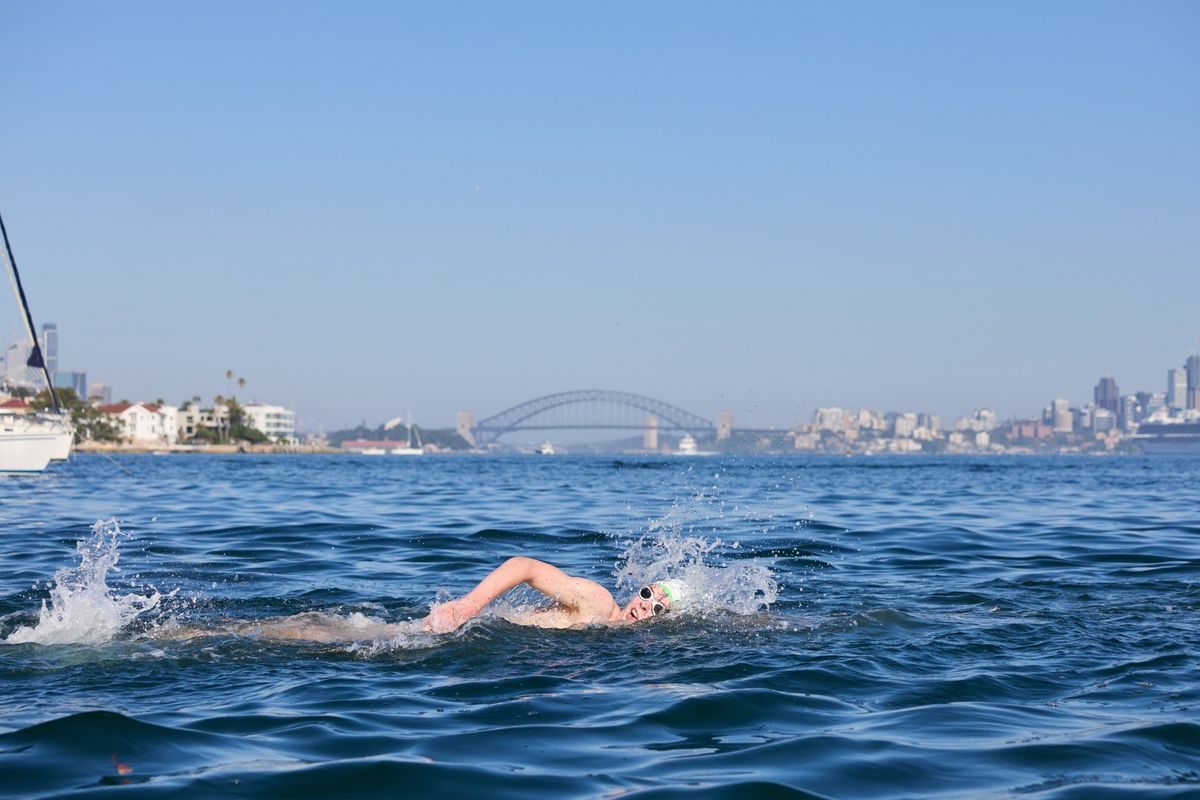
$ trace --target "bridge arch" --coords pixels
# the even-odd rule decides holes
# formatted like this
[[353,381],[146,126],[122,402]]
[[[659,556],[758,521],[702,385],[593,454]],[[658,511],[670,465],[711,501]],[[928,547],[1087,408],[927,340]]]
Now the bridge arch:
[[575,390],[548,395],[524,402],[478,422],[471,430],[479,447],[495,442],[500,436],[515,431],[604,429],[623,430],[642,429],[645,423],[644,419],[623,418],[610,414],[580,421],[564,421],[545,417],[548,413],[567,406],[592,405],[618,406],[652,415],[658,419],[658,430],[688,433],[697,437],[714,434],[717,427],[713,422],[678,407],[650,397],[624,392],[605,390]]

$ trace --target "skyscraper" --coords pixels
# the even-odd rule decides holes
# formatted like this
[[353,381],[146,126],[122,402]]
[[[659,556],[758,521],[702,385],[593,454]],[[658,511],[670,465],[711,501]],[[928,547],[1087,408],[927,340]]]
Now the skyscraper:
[[57,325],[53,323],[44,323],[42,327],[41,346],[46,367],[50,376],[54,376],[58,368],[58,338]]
[[1052,404],[1052,414],[1054,433],[1070,433],[1073,429],[1073,416],[1069,407],[1069,401],[1065,399],[1056,399]]
[[1184,367],[1186,373],[1187,387],[1187,408],[1196,409],[1200,409],[1200,355],[1192,355],[1186,361]]
[[1169,409],[1173,410],[1181,410],[1187,407],[1187,378],[1186,371],[1182,368],[1167,370],[1167,385],[1166,402]]
[[1096,407],[1105,409],[1115,414],[1118,412],[1119,402],[1119,397],[1117,385],[1115,379],[1111,377],[1102,377],[1094,388],[1094,403]]

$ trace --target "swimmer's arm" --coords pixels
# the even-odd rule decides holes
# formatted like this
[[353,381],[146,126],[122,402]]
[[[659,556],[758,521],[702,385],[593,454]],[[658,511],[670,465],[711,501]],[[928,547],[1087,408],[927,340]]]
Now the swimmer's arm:
[[567,606],[574,607],[578,602],[578,579],[568,575],[553,565],[535,559],[520,556],[509,559],[491,573],[466,595],[436,608],[426,619],[425,628],[437,632],[453,630],[478,614],[497,597],[518,585],[526,583],[538,591]]
[[527,557],[520,556],[509,559],[491,573],[462,599],[477,607],[476,614],[497,597],[524,582],[553,599],[570,604],[574,586],[577,580],[551,564]]

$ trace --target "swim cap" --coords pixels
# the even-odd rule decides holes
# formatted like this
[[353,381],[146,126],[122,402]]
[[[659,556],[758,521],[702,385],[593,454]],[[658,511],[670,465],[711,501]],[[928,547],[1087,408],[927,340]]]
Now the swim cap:
[[670,601],[671,608],[674,608],[682,603],[687,591],[687,584],[681,580],[673,579],[657,581],[656,584],[662,591]]

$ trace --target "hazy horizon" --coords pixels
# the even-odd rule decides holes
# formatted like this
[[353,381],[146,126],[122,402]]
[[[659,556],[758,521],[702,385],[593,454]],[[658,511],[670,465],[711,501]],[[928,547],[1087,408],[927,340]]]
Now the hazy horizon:
[[[135,2],[109,6],[9,3],[0,81],[10,118],[0,134],[6,168],[0,204],[37,322],[59,325],[61,370],[81,369],[129,400],[228,394],[227,368],[248,381],[237,394],[295,408],[304,428],[330,430],[409,414],[425,427],[450,427],[462,408],[482,418],[537,396],[573,389],[613,389],[648,395],[710,418],[728,407],[741,425],[790,427],[825,406],[938,413],[944,424],[983,405],[1004,417],[1033,415],[1058,396],[1085,405],[1099,376],[1115,376],[1122,393],[1165,390],[1166,373],[1200,346],[1196,307],[1200,206],[1200,7],[1187,2],[970,5],[667,4],[588,7],[551,4],[430,6],[217,3],[194,7]],[[15,302],[0,313],[0,334],[16,333]]]

